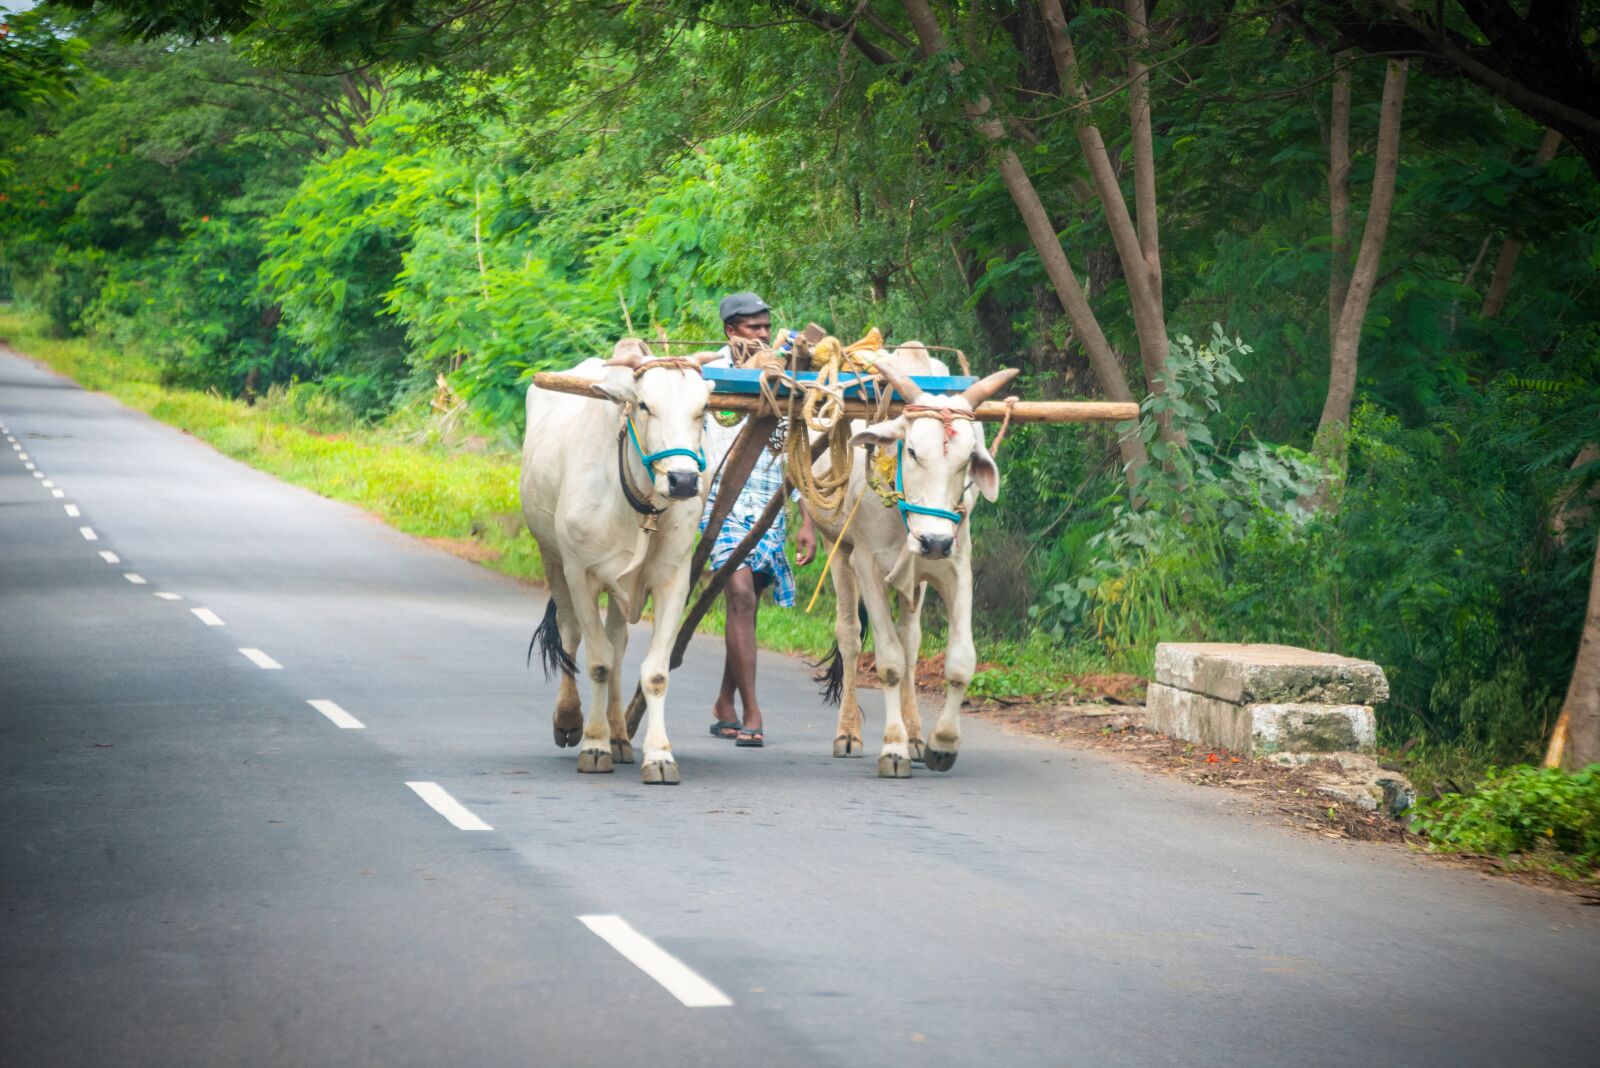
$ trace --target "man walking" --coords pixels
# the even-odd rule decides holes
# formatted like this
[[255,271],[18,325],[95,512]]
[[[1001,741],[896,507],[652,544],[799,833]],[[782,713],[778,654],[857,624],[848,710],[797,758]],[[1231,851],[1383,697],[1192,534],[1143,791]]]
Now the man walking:
[[[756,656],[756,619],[761,594],[769,588],[778,607],[794,606],[794,582],[785,553],[787,516],[781,510],[771,527],[729,579],[724,589],[725,627],[725,663],[720,692],[715,703],[711,733],[721,738],[734,738],[740,747],[761,747],[764,743],[763,717],[755,692]],[[783,459],[763,449],[715,541],[709,559],[712,568],[721,566],[755,524],[784,480]],[[729,295],[720,302],[719,311],[729,343],[709,366],[734,366],[758,348],[768,345],[771,335],[770,307],[752,291]],[[737,436],[739,424],[724,428],[708,412],[705,429],[707,465],[716,470]],[[802,505],[795,563],[802,566],[814,557],[816,540],[813,522]],[[720,476],[707,499],[705,514],[708,518],[720,487]],[[736,694],[743,709],[742,722],[734,707]]]

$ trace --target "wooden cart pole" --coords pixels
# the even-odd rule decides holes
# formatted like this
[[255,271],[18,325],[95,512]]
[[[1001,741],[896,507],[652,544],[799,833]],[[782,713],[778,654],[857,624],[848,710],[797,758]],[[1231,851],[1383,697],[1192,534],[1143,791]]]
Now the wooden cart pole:
[[[1139,418],[1139,405],[1133,402],[1057,401],[1020,401],[1011,407],[1010,418],[1013,423],[1086,423],[1131,421]],[[534,381],[538,388],[599,398],[592,388],[594,379],[561,373],[543,372],[535,375]],[[758,414],[767,409],[764,399],[757,394],[714,394],[710,405],[713,409]],[[976,419],[986,422],[1000,422],[1006,418],[1008,405],[1000,401],[986,401],[975,410]],[[844,403],[844,415],[848,418],[873,418],[878,410],[875,403],[848,398]],[[890,416],[899,414],[902,404],[896,400],[889,407]]]

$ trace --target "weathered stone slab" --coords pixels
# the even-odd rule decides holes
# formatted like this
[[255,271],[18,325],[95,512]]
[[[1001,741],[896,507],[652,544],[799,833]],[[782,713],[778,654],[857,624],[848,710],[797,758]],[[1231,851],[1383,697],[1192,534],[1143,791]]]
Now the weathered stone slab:
[[1146,710],[1150,727],[1163,733],[1202,744],[1259,756],[1279,752],[1313,753],[1372,752],[1375,747],[1375,719],[1372,707],[1366,705],[1281,702],[1237,703],[1155,682],[1148,688]]
[[1281,645],[1217,643],[1163,643],[1158,645],[1155,662],[1155,683],[1236,704],[1311,703],[1342,705],[1370,705],[1387,701],[1389,693],[1386,679],[1379,665],[1357,659]]

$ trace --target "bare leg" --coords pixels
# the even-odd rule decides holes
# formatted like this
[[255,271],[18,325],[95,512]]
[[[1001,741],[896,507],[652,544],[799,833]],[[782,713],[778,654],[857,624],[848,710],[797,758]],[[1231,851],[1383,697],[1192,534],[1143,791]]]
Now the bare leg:
[[836,617],[836,636],[843,675],[834,749],[834,757],[860,757],[864,751],[862,736],[862,717],[857,694],[857,671],[862,642],[858,613],[859,593],[848,553],[842,553],[830,572],[837,598]]
[[614,600],[608,600],[606,619],[606,629],[613,653],[612,663],[618,668],[610,674],[607,713],[611,735],[610,746],[613,763],[630,764],[634,762],[633,748],[626,728],[624,707],[621,700],[620,667],[624,660],[627,642],[627,624],[622,612]]
[[756,670],[756,620],[759,601],[753,570],[739,567],[730,577],[724,591],[726,656],[723,693],[718,697],[717,718],[723,718],[723,709],[732,710],[732,696],[736,691],[743,709],[743,730],[753,731],[762,729],[762,716],[755,690]]

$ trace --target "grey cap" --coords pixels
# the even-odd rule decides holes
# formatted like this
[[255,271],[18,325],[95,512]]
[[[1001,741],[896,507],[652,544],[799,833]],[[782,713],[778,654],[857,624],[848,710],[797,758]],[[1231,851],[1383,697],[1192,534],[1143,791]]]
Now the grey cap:
[[754,292],[746,291],[732,294],[723,298],[719,305],[719,317],[725,323],[733,319],[770,311],[770,307]]

